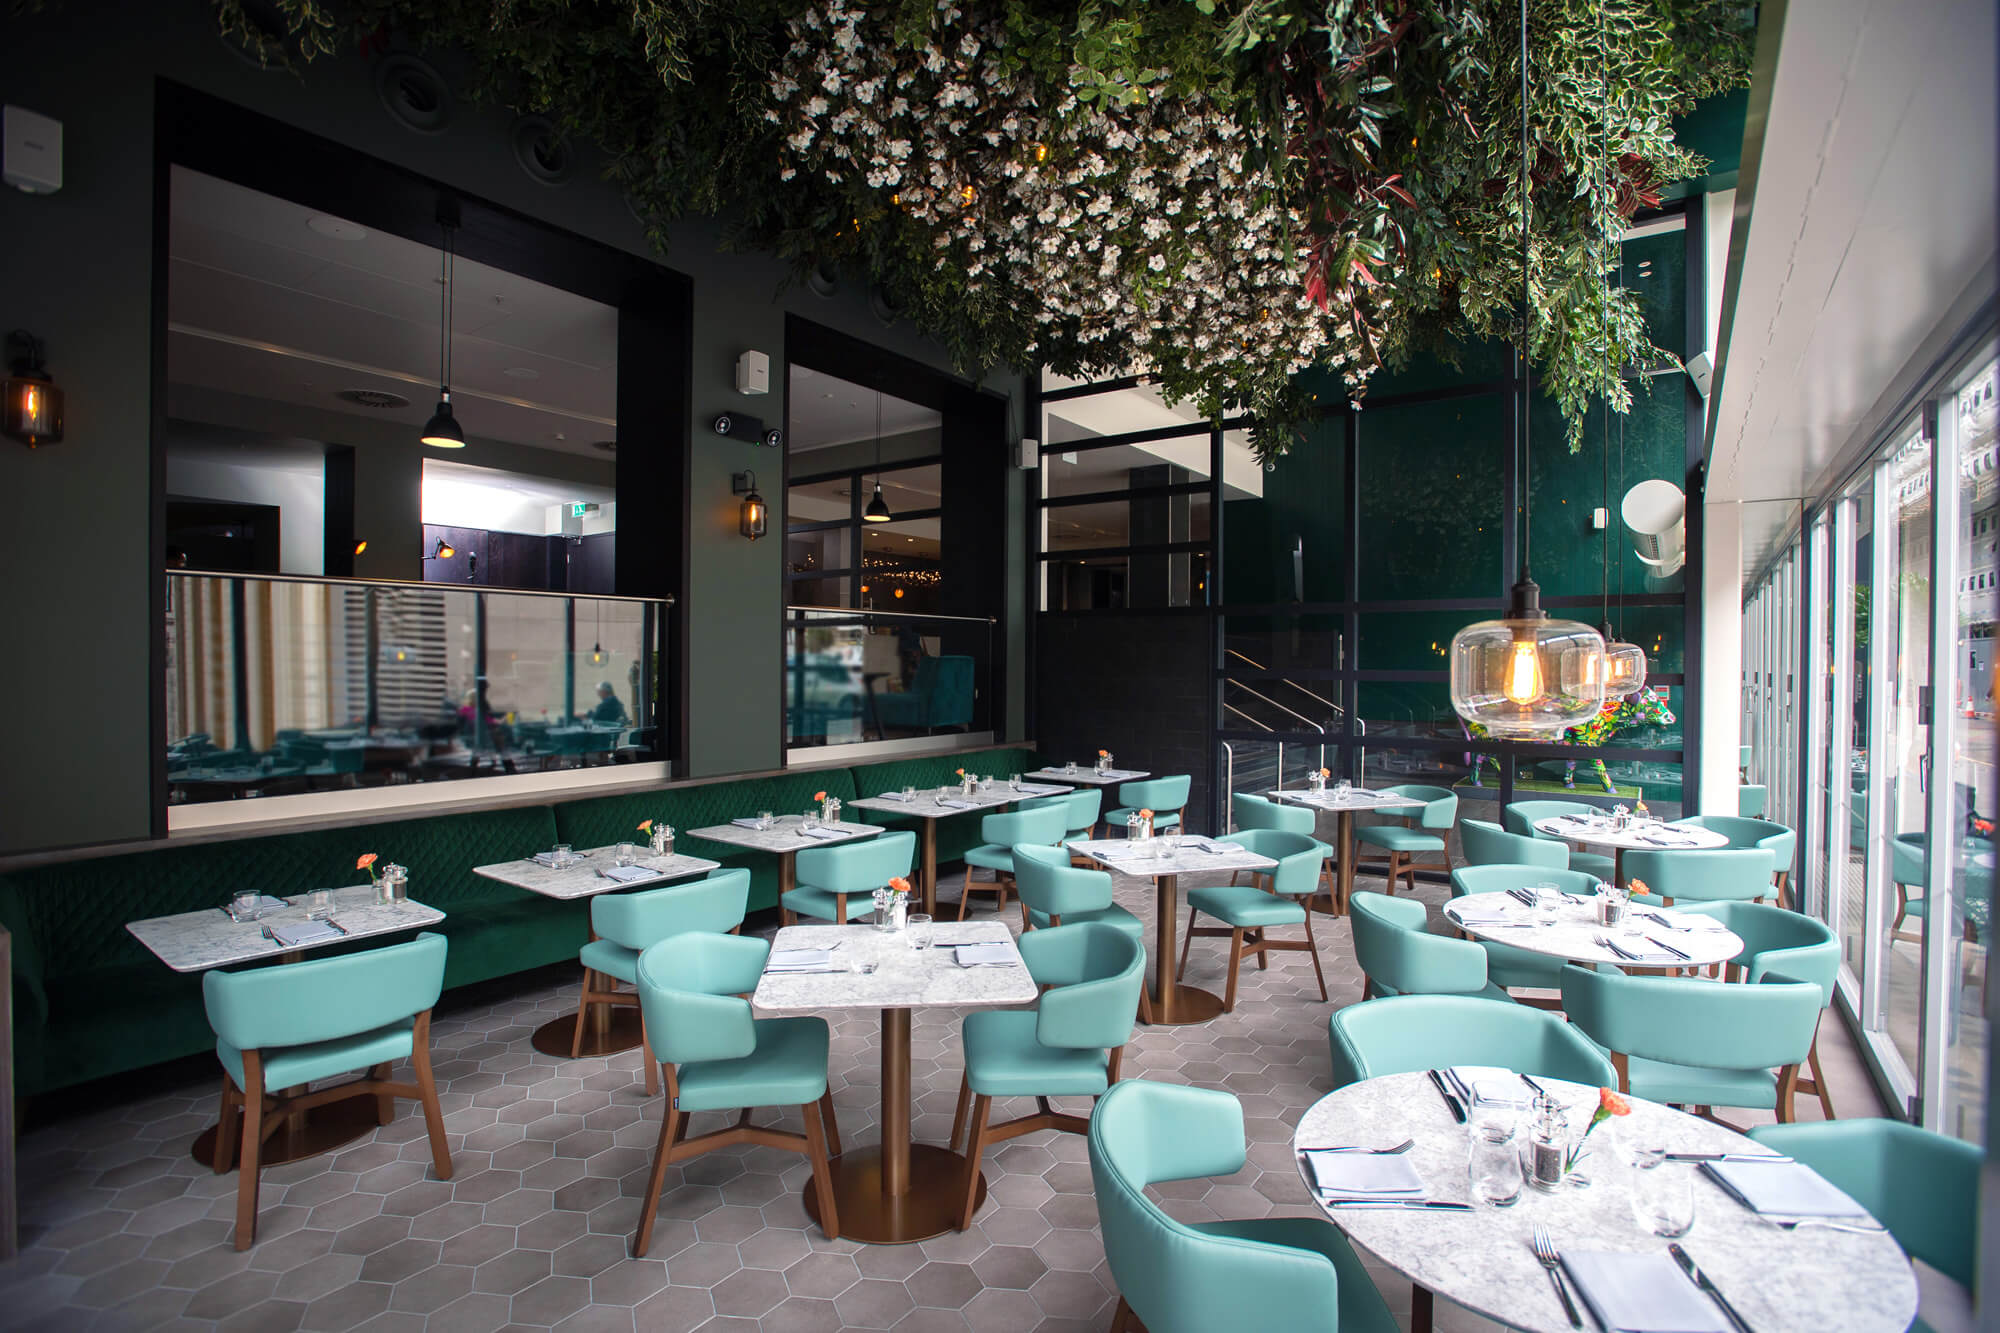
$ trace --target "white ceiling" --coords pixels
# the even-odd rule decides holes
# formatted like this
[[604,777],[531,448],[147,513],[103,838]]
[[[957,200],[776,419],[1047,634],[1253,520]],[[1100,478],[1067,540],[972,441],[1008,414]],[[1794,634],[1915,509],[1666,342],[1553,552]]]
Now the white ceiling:
[[[170,381],[408,423],[414,433],[430,415],[437,401],[442,250],[362,227],[177,166],[172,173],[168,369]],[[452,403],[461,425],[471,436],[601,457],[593,442],[615,438],[617,309],[462,258],[454,262]],[[376,409],[351,404],[336,395],[346,389],[380,390],[410,399],[408,407]]]
[[1745,575],[1754,574],[1797,513],[1797,500],[1822,490],[1876,433],[1897,424],[1884,419],[1956,324],[1992,289],[1996,248],[1996,8],[1991,0],[1825,0],[1766,5],[1730,248],[1718,384],[1711,406],[1709,501],[1743,501]]
[[942,428],[942,414],[934,410],[800,365],[790,367],[786,440],[789,452],[796,453]]

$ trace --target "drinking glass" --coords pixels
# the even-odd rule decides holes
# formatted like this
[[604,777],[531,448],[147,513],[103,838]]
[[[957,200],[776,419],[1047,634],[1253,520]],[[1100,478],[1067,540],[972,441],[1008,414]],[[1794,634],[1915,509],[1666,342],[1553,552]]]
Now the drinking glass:
[[1159,854],[1168,859],[1172,859],[1178,856],[1182,841],[1182,834],[1178,831],[1171,831],[1161,836],[1160,841],[1161,846]]
[[902,789],[902,794],[906,801],[914,799],[916,788],[912,785],[905,785]]
[[615,864],[620,867],[628,867],[637,863],[639,856],[637,846],[630,842],[622,842],[617,845],[615,856]]
[[912,949],[921,950],[930,948],[933,935],[933,919],[930,914],[913,912],[906,915],[905,927],[908,937],[908,944]]
[[1686,1164],[1667,1162],[1661,1149],[1639,1148],[1631,1152],[1630,1163],[1635,1170],[1628,1197],[1634,1218],[1641,1228],[1666,1238],[1676,1238],[1686,1235],[1692,1226],[1695,1211],[1694,1168]]
[[256,891],[245,891],[234,894],[231,903],[231,915],[240,922],[255,919],[259,914],[262,895]]
[[1521,1100],[1507,1098],[1489,1083],[1473,1085],[1469,1120],[1469,1132],[1475,1137],[1483,1137],[1495,1142],[1515,1140],[1523,1108]]
[[1067,761],[1063,770],[1066,775],[1074,775],[1077,770],[1077,764],[1073,761]]
[[576,858],[571,844],[559,843],[554,846],[555,860],[558,868],[568,867]]
[[1350,796],[1352,789],[1351,781],[1343,778],[1335,784],[1334,793],[1336,797],[1344,800]]
[[773,812],[766,810],[759,812],[757,818],[759,830],[768,830],[772,828],[775,822]]
[[814,809],[809,808],[801,815],[801,832],[816,829],[820,826],[820,818]]
[[1546,882],[1536,884],[1533,888],[1535,899],[1536,918],[1539,924],[1546,926],[1555,924],[1563,900],[1559,888],[1553,883]]
[[1468,1153],[1468,1175],[1471,1194],[1475,1203],[1497,1208],[1510,1207],[1520,1200],[1525,1186],[1519,1144],[1511,1132],[1503,1138],[1495,1138],[1483,1133],[1473,1133],[1470,1137]]
[[993,779],[991,774],[979,776],[979,786],[982,791],[991,790]]
[[1018,774],[1009,775],[1008,783],[1011,791],[1018,792],[1022,790],[1022,777]]
[[334,908],[333,891],[327,888],[315,888],[308,893],[308,918],[312,920],[326,920],[331,916]]

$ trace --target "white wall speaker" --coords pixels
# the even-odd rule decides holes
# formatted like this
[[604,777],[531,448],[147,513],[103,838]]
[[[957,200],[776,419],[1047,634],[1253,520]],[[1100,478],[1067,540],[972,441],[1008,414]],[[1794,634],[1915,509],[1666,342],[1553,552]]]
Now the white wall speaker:
[[1021,470],[1032,470],[1038,468],[1040,455],[1040,441],[1032,438],[1025,438],[1020,441],[1017,465]]
[[1636,554],[1660,577],[1667,577],[1681,570],[1685,563],[1685,496],[1679,487],[1664,479],[1650,479],[1631,488],[1621,501],[1621,519],[1634,535]]
[[52,194],[62,186],[62,122],[17,106],[7,105],[0,113],[0,136],[4,136],[4,165],[0,170],[6,184],[29,194]]

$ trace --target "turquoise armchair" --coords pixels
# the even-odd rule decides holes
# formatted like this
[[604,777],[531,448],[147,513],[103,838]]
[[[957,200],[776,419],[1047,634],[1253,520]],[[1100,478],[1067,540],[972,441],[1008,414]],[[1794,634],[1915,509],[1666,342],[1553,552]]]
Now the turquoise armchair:
[[1729,840],[1728,847],[1738,849],[1756,847],[1766,849],[1772,856],[1772,883],[1777,889],[1780,906],[1787,905],[1789,874],[1794,862],[1797,838],[1794,831],[1785,825],[1761,818],[1741,816],[1694,815],[1675,822],[1681,825],[1699,827],[1724,834]]
[[[1729,974],[1736,980],[1759,984],[1769,975],[1817,984],[1822,992],[1822,1011],[1832,1005],[1841,958],[1840,944],[1834,931],[1827,924],[1788,909],[1754,903],[1719,902],[1699,906],[1691,910],[1719,919],[1744,941],[1744,947],[1729,965]],[[1799,1077],[1796,1089],[1818,1097],[1827,1121],[1837,1117],[1819,1061],[1815,1034],[1808,1058],[1810,1078]]]
[[[1145,954],[1138,942],[1113,926],[1094,922],[1050,927],[1023,935],[1018,944],[1033,979],[1046,988],[1033,1010],[984,1010],[967,1016],[961,1029],[965,1066],[950,1143],[955,1150],[962,1132],[967,1134],[966,1171],[959,1230],[970,1226],[976,1206],[983,1154],[990,1145],[1051,1128],[1081,1134],[1088,1129],[1087,1119],[1049,1109],[1049,1097],[1101,1095],[1117,1081],[1123,1046],[1130,1037],[1144,983]],[[1037,1097],[1037,1113],[995,1125],[988,1122],[993,1097]]]
[[1489,822],[1465,818],[1459,827],[1462,850],[1467,864],[1473,866],[1510,865],[1569,869],[1572,855],[1566,844],[1558,841],[1508,832]]
[[[1748,1134],[1759,1143],[1808,1165],[1867,1209],[1913,1259],[1920,1259],[1969,1291],[1975,1284],[1979,1238],[1979,1188],[1986,1157],[1977,1146],[1898,1121],[1882,1119],[1860,1119],[1835,1122],[1753,1127]],[[1913,1328],[1928,1333],[1929,1326],[1919,1319]]]
[[1191,778],[1186,775],[1177,775],[1121,784],[1118,790],[1118,806],[1106,812],[1104,818],[1107,824],[1121,830],[1127,817],[1139,810],[1148,808],[1154,812],[1154,826],[1156,830],[1178,826],[1191,789]]
[[1763,818],[1766,812],[1768,801],[1768,788],[1762,785],[1750,784],[1741,784],[1738,790],[1738,813],[1741,817]]
[[1329,1041],[1335,1088],[1370,1078],[1466,1064],[1496,1065],[1521,1073],[1601,1087],[1615,1086],[1617,1075],[1612,1063],[1589,1040],[1557,1015],[1527,1006],[1495,1004],[1472,995],[1414,995],[1382,998],[1336,1010],[1329,1021]]
[[[1565,893],[1593,895],[1598,882],[1594,875],[1583,871],[1553,868],[1540,864],[1465,865],[1452,871],[1450,896],[1455,897],[1507,891],[1544,883],[1552,883]],[[1560,989],[1563,960],[1501,943],[1477,941],[1487,956],[1488,978],[1503,988]],[[1533,847],[1553,845],[1560,852],[1561,845],[1520,838],[1518,844]],[[1541,1000],[1529,999],[1526,1003],[1543,1004]]]
[[795,855],[795,887],[781,896],[781,924],[790,925],[800,916],[844,924],[848,921],[848,897],[871,894],[894,878],[909,878],[917,849],[915,831],[887,832],[866,840],[805,849]]
[[1672,903],[1760,900],[1773,893],[1771,853],[1765,848],[1752,847],[1705,850],[1627,850],[1624,855],[1625,885],[1643,883],[1646,892]]
[[[240,971],[209,971],[202,980],[204,1002],[224,1072],[214,1166],[218,1174],[229,1170],[240,1139],[241,1158],[234,1240],[236,1250],[248,1250],[255,1240],[262,1145],[287,1119],[327,1102],[373,1092],[380,1124],[391,1122],[395,1097],[418,1099],[423,1109],[437,1179],[450,1180],[452,1167],[429,1051],[430,1014],[442,990],[447,948],[444,937],[426,931],[410,941],[355,953]],[[366,1079],[288,1096],[281,1092],[365,1068]],[[394,1061],[409,1059],[415,1083],[391,1082],[389,1076]]]
[[1239,831],[1269,829],[1314,836],[1317,829],[1316,811],[1308,807],[1282,803],[1248,793],[1233,793],[1232,808],[1235,824]]
[[1355,954],[1363,974],[1363,997],[1420,994],[1460,994],[1511,1003],[1507,991],[1489,981],[1487,954],[1477,943],[1427,932],[1427,911],[1423,903],[1372,892],[1356,892],[1350,904]]
[[[1228,937],[1231,941],[1224,1006],[1225,1013],[1234,1010],[1241,963],[1248,956],[1267,970],[1269,952],[1306,952],[1311,957],[1322,1003],[1329,999],[1307,903],[1318,887],[1324,859],[1330,849],[1306,835],[1269,829],[1244,830],[1221,841],[1235,843],[1278,862],[1273,870],[1253,873],[1262,885],[1227,885],[1198,887],[1188,891],[1189,916],[1176,976],[1183,977],[1194,937]],[[1272,940],[1267,933],[1272,926],[1302,925],[1304,938]],[[1224,924],[1219,927],[1197,927],[1197,917],[1205,914]]]
[[1677,1106],[1711,1107],[1726,1106],[1775,1110],[1779,1122],[1791,1122],[1797,1070],[1809,1058],[1823,1002],[1821,986],[1772,974],[1755,984],[1721,985],[1708,981],[1597,972],[1571,963],[1563,968],[1562,1003],[1573,1025],[1606,1052],[1619,1075],[1619,1090]]
[[[669,1092],[634,1245],[635,1258],[647,1254],[667,1167],[722,1146],[749,1144],[802,1152],[811,1162],[821,1229],[830,1240],[839,1238],[839,1224],[827,1159],[842,1151],[827,1076],[829,1031],[824,1020],[813,1016],[753,1018],[750,1003],[740,996],[756,988],[770,947],[766,939],[688,932],[654,943],[641,954],[636,971],[644,1021]],[[761,1106],[798,1106],[805,1122],[802,1135],[749,1124],[749,1110]],[[693,1112],[742,1111],[728,1127],[688,1139],[687,1119]]]
[[[1593,816],[1602,813],[1601,808],[1584,802],[1560,800],[1530,800],[1512,802],[1502,811],[1502,822],[1507,831],[1518,835],[1562,844],[1562,840],[1539,831],[1533,826],[1540,820],[1565,815]],[[1588,871],[1604,882],[1612,880],[1615,872],[1615,858],[1602,854],[1573,850],[1569,852],[1569,868]]]
[[[604,893],[590,900],[592,940],[578,952],[584,971],[570,1057],[581,1058],[587,1018],[593,1006],[638,1006],[637,990],[618,990],[613,982],[636,986],[636,966],[643,949],[660,940],[685,931],[734,932],[746,916],[750,879],[747,869],[713,871],[703,880],[629,893]],[[657,1073],[641,1022],[641,1045],[646,1094],[650,1097],[658,1093]]]
[[1021,802],[1015,809],[1022,811],[1053,806],[1064,808],[1066,812],[1065,842],[1071,838],[1090,836],[1098,821],[1103,794],[1100,788],[1087,788],[1064,794],[1034,798]]
[[[960,900],[958,919],[964,920],[974,892],[992,891],[996,896],[996,910],[1006,909],[1008,888],[1016,880],[1014,851],[1023,846],[1053,847],[1062,843],[1069,832],[1070,810],[1067,802],[1052,804],[985,816],[980,829],[984,843],[967,851],[964,858],[967,867]],[[993,879],[981,885],[973,880],[971,871],[976,867],[993,871]]]
[[[1023,932],[1050,926],[1087,923],[1102,924],[1119,930],[1143,949],[1146,926],[1138,917],[1113,901],[1113,882],[1110,873],[1093,867],[1075,867],[1064,849],[1024,845],[1016,851],[1016,879],[1023,915]],[[1154,1020],[1148,991],[1142,986],[1138,1002],[1140,1021],[1150,1025]]]
[[1391,1333],[1399,1327],[1357,1256],[1334,1226],[1318,1218],[1274,1218],[1183,1223],[1166,1214],[1145,1192],[1149,1185],[1234,1173],[1246,1163],[1242,1107],[1228,1092],[1135,1080],[1118,1084],[1099,1099],[1090,1121],[1088,1151],[1106,1257],[1121,1298],[1112,1326],[1114,1333],[1131,1333],[1136,1318],[1148,1333],[1204,1333],[1252,1326],[1295,1333]]
[[908,689],[900,692],[874,692],[869,697],[879,728],[930,732],[949,727],[966,728],[973,722],[975,660],[969,656],[922,657]]
[[1398,877],[1406,878],[1412,893],[1416,890],[1417,855],[1435,855],[1440,868],[1449,869],[1448,834],[1456,820],[1458,799],[1450,789],[1417,784],[1387,787],[1386,792],[1425,802],[1420,810],[1383,812],[1399,822],[1361,828],[1354,833],[1355,843],[1381,849],[1388,854],[1384,870],[1387,892],[1393,893]]

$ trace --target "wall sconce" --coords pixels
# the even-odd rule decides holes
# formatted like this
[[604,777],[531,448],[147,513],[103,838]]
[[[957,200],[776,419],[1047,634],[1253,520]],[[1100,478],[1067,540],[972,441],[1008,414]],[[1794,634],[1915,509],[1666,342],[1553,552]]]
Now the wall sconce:
[[449,559],[456,555],[456,549],[443,539],[439,538],[433,552],[427,559]]
[[746,471],[732,474],[732,493],[744,496],[740,508],[739,532],[747,539],[754,541],[766,534],[769,509],[762,497],[757,493],[754,472]]
[[44,346],[41,340],[23,330],[15,330],[7,335],[6,352],[10,368],[5,382],[4,421],[0,431],[33,449],[44,443],[60,443],[63,438],[64,395],[44,369]]
[[352,554],[358,556],[364,553],[368,546],[368,542],[366,538],[355,541]]

